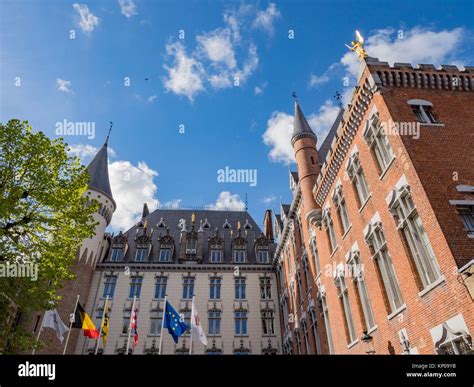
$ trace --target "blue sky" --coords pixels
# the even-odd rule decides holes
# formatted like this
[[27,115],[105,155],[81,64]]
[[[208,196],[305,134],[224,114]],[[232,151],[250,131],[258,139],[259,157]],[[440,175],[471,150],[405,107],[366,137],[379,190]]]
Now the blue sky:
[[[0,121],[16,118],[29,120],[35,130],[41,130],[54,138],[56,122],[95,122],[95,138],[78,135],[65,136],[74,152],[87,162],[104,140],[111,120],[114,124],[110,142],[111,149],[110,166],[113,192],[119,206],[113,222],[114,229],[131,227],[145,200],[152,207],[179,203],[183,206],[239,207],[248,193],[249,210],[259,224],[266,208],[278,209],[280,201],[289,202],[288,168],[293,158],[289,142],[293,112],[292,91],[296,90],[301,106],[321,142],[339,109],[333,97],[338,90],[346,103],[359,67],[356,57],[343,45],[353,40],[356,28],[365,36],[368,55],[391,62],[474,65],[473,48],[472,1],[389,2],[373,1],[294,1],[260,2],[107,0],[78,2],[58,0],[44,1],[0,1],[1,86]],[[257,170],[257,184],[217,182],[217,170],[227,168]]]

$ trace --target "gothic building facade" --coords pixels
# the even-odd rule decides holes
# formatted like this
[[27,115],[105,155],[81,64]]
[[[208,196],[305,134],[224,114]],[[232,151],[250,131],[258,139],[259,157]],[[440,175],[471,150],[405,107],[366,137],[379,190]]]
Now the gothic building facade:
[[442,66],[440,70],[431,65],[421,65],[415,69],[409,64],[397,63],[392,67],[374,58],[366,58],[362,63],[359,80],[346,110],[341,110],[324,143],[317,148],[317,139],[295,100],[295,120],[292,141],[298,171],[289,173],[293,198],[291,204],[281,206],[280,214],[275,214],[275,231],[278,243],[274,257],[279,286],[283,352],[289,354],[386,354],[473,353],[474,314],[472,273],[474,264],[474,68],[467,66],[463,72],[453,66]]

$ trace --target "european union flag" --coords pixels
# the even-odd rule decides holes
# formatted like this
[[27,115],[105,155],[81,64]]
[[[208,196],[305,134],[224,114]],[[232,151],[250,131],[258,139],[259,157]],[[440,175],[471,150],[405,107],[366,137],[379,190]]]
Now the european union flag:
[[174,341],[178,344],[178,338],[185,333],[190,327],[186,323],[182,322],[180,316],[173,308],[167,300],[166,303],[164,317],[164,328],[167,328],[170,335],[172,335]]

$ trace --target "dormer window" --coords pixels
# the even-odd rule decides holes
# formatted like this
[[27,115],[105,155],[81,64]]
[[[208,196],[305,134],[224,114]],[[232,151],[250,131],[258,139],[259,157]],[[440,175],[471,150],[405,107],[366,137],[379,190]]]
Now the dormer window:
[[162,217],[161,216],[159,223],[157,224],[157,228],[165,228],[166,226],[166,225]]
[[433,106],[431,102],[423,100],[417,99],[413,99],[408,101],[408,102],[418,122],[422,123],[431,124],[436,124],[440,122],[435,118],[433,112]]
[[213,263],[221,263],[222,261],[222,246],[218,245],[211,245],[210,254],[210,262]]
[[165,245],[161,245],[160,249],[159,258],[159,262],[169,262],[171,261],[172,251],[172,247],[170,246]]
[[227,219],[226,219],[222,227],[224,228],[222,229],[231,229],[231,226]]
[[111,261],[114,262],[121,262],[123,259],[123,248],[121,247],[113,247],[112,250],[111,257]]
[[192,237],[186,240],[186,254],[196,254],[197,248],[197,239]]
[[252,230],[252,226],[248,221],[248,219],[246,219],[246,223],[244,225],[244,230]]
[[269,255],[268,248],[263,248],[261,247],[257,249],[257,255],[258,263],[264,264],[268,264],[269,262]]
[[148,248],[145,246],[141,246],[136,248],[135,261],[138,262],[144,262],[147,257],[148,253]]
[[233,253],[234,262],[237,263],[245,263],[246,259],[246,255],[245,246],[234,246]]
[[206,218],[202,227],[204,229],[210,229],[211,227],[210,223],[208,222],[207,218]]

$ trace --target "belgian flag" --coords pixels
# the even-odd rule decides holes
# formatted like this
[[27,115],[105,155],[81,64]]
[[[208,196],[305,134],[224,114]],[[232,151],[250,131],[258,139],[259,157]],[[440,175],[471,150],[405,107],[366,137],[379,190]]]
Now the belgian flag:
[[99,337],[99,333],[94,324],[89,316],[85,311],[81,304],[78,302],[75,312],[74,319],[72,326],[74,328],[82,329],[84,336],[88,337],[92,339],[96,339]]

